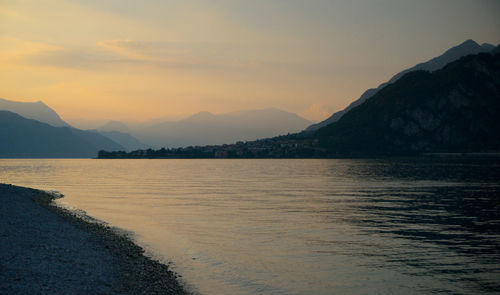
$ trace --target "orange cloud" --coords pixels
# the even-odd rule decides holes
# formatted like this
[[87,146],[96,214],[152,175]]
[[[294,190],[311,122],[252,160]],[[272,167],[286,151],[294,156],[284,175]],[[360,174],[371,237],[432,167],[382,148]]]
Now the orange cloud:
[[106,40],[97,42],[97,46],[105,49],[110,50],[118,54],[123,56],[140,60],[150,60],[154,58],[146,53],[147,47],[143,43],[137,42],[130,40]]
[[0,62],[5,63],[14,63],[18,61],[26,56],[31,55],[35,55],[45,51],[60,50],[61,47],[52,44],[40,42],[36,42],[24,40],[7,36],[3,35],[5,36],[0,36]]

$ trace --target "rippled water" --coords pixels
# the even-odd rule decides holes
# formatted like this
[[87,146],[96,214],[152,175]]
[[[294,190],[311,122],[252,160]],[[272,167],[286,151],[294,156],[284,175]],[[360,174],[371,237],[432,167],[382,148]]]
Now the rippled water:
[[494,160],[446,159],[349,160],[47,160],[0,160],[0,182],[60,191],[67,196],[61,202],[84,210],[92,216],[136,233],[138,241],[157,257],[172,262],[190,288],[204,294],[417,294],[428,293],[461,294],[500,293],[500,161]]

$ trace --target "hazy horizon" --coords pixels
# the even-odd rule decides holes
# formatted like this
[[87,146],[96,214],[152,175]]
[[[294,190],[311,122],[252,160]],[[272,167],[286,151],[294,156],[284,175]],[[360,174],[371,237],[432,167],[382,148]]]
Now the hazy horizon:
[[[244,109],[227,112],[217,112],[199,111],[191,114],[173,115],[162,116],[150,118],[143,120],[137,120],[125,118],[121,120],[105,119],[88,119],[83,117],[81,118],[72,118],[65,121],[74,127],[81,129],[97,129],[110,122],[117,122],[125,124],[128,127],[134,129],[140,129],[144,127],[169,122],[174,123],[189,119],[194,116],[204,113],[209,113],[215,116],[236,115],[239,113],[247,112],[262,111],[274,109],[274,110],[287,112],[281,109],[275,108],[262,108],[260,109]],[[296,115],[312,124],[316,121],[307,120],[299,114],[289,112],[288,113]]]
[[145,121],[167,116],[179,119],[204,110],[216,114],[252,109],[278,108],[317,122],[344,108],[369,88],[376,87],[399,71],[436,56],[468,39],[495,45],[500,44],[500,3],[493,1],[430,1],[404,2],[393,0],[367,2],[359,1],[251,1],[216,1],[208,3],[203,1],[86,1],[76,0],[16,1],[6,0],[0,6],[0,76],[4,82],[0,98],[19,101],[43,101],[69,122],[83,118],[93,120]]

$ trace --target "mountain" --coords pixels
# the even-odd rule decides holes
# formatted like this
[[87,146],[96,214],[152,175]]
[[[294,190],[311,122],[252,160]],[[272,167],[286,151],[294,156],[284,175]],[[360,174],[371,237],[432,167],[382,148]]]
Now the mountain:
[[96,131],[92,130],[82,130],[74,128],[69,128],[72,132],[85,140],[97,149],[99,150],[103,149],[108,150],[125,150],[124,147],[113,140],[107,137]]
[[328,149],[332,154],[351,155],[386,155],[411,154],[425,152],[456,152],[500,150],[500,54],[482,53],[463,57],[433,72],[419,70],[407,73],[394,82],[377,91],[377,93],[360,105],[353,108],[337,121],[318,130],[314,136],[324,148]]
[[85,131],[69,127],[56,127],[32,119],[28,119],[9,111],[0,111],[0,157],[15,158],[25,157],[28,158],[52,158],[79,157],[95,157],[98,151],[103,149],[108,150],[123,150],[123,147],[111,140],[95,132]]
[[144,121],[139,121],[141,122],[135,121],[127,121],[126,124],[132,129],[139,129],[159,124],[166,122],[176,122],[184,119],[190,117],[190,115],[166,115],[160,117]]
[[145,149],[149,147],[149,146],[141,142],[136,138],[130,134],[132,132],[127,125],[122,122],[114,120],[111,120],[94,130],[111,139],[124,147],[128,151],[140,149]]
[[132,134],[141,141],[146,143],[154,147],[177,147],[203,145],[226,144],[241,141],[255,140],[255,139],[275,136],[300,131],[311,123],[295,114],[276,109],[272,109],[252,110],[248,110],[216,115],[208,112],[200,112],[182,120],[171,122],[165,122],[146,127],[132,132]]
[[112,131],[116,131],[124,133],[130,133],[130,131],[129,127],[125,124],[119,121],[114,120],[110,120],[101,126],[96,129],[99,131],[108,132]]
[[0,110],[4,110],[16,113],[20,115],[25,118],[32,119],[49,124],[56,127],[69,126],[69,124],[62,120],[56,112],[41,101],[35,102],[20,102],[12,101],[0,98]]
[[149,148],[149,146],[139,141],[139,140],[128,133],[116,131],[97,131],[101,134],[106,137],[123,146],[126,151],[130,151],[140,149],[144,149]]
[[395,75],[388,81],[379,85],[379,87],[366,90],[360,97],[343,110],[339,111],[335,113],[327,119],[319,123],[309,126],[305,131],[313,131],[337,121],[346,113],[350,110],[359,105],[376,94],[376,93],[389,84],[393,83],[409,72],[418,70],[433,71],[443,68],[447,64],[469,54],[477,54],[483,52],[489,52],[493,50],[495,46],[485,43],[481,45],[472,40],[467,40],[461,44],[451,48],[441,55],[423,63],[420,63]]
[[67,121],[70,125],[76,128],[83,130],[95,130],[107,123],[110,120],[99,120],[80,118],[68,118]]

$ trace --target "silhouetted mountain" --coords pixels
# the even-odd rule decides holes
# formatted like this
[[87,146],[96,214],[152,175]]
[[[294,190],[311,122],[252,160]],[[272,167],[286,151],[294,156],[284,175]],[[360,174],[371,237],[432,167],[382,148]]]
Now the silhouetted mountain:
[[124,133],[130,133],[130,130],[128,126],[122,122],[114,120],[110,120],[103,125],[97,128],[98,131],[110,132],[111,131],[116,131]]
[[492,54],[496,54],[500,53],[500,45],[496,46],[491,52]]
[[151,121],[144,121],[146,122],[131,120],[125,121],[121,121],[101,119],[96,119],[74,118],[70,118],[66,121],[70,124],[76,128],[84,130],[92,130],[113,131],[117,131],[121,132],[130,133],[132,129],[138,129],[141,127],[152,125]]
[[147,127],[139,130],[133,131],[133,135],[142,141],[154,147],[176,147],[196,145],[204,145],[233,143],[239,141],[243,141],[254,140],[259,138],[270,137],[300,131],[311,123],[295,114],[276,109],[265,109],[263,110],[249,110],[217,115],[207,112],[201,112],[193,115],[185,119],[175,122],[165,122]]
[[0,98],[0,110],[4,110],[16,113],[25,118],[37,120],[37,121],[49,124],[56,127],[69,126],[66,122],[62,120],[56,112],[41,101],[35,102],[20,102],[12,101]]
[[79,136],[101,151],[101,149],[110,150],[124,150],[125,148],[121,145],[109,138],[94,130],[82,130],[74,128],[70,128],[72,132]]
[[141,142],[136,138],[130,134],[131,132],[128,126],[122,122],[114,120],[110,120],[95,130],[105,136],[109,138],[123,146],[128,151],[140,149],[148,148],[149,146]]
[[305,131],[313,131],[337,121],[346,113],[350,110],[359,105],[376,94],[376,93],[389,84],[393,83],[407,73],[418,70],[433,71],[443,68],[447,64],[469,54],[477,54],[483,52],[489,52],[493,50],[495,46],[485,43],[481,45],[472,40],[467,40],[461,44],[450,49],[441,55],[430,60],[429,61],[418,64],[395,75],[388,81],[378,86],[379,87],[366,90],[359,98],[343,110],[335,113],[327,119],[319,123],[309,126]]
[[66,157],[94,157],[99,150],[122,150],[123,147],[96,132],[85,131],[68,127],[56,127],[34,120],[25,118],[15,113],[7,111],[0,111],[0,157],[48,158],[49,157],[59,158]]
[[77,119],[73,118],[68,118],[67,121],[70,125],[76,128],[83,130],[95,130],[100,127],[107,123],[110,120],[100,120],[80,118]]
[[138,139],[127,133],[116,131],[97,131],[101,134],[119,144],[125,148],[125,150],[129,151],[148,148],[149,146],[139,141]]
[[434,72],[416,71],[405,74],[395,82],[381,89],[371,98],[348,112],[337,121],[318,130],[315,137],[319,139],[320,144],[331,152],[346,155],[381,155],[407,154],[425,152],[455,152],[500,150],[500,54],[481,53],[477,55],[469,55],[447,65],[443,68]]
[[176,122],[187,118],[191,116],[192,115],[166,115],[160,117],[145,121],[140,122],[136,122],[128,121],[126,122],[128,126],[132,129],[136,129],[147,128],[145,127],[156,125],[167,122]]

